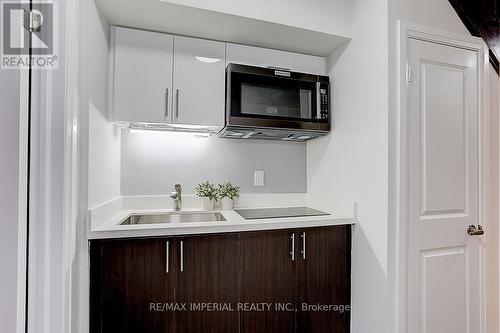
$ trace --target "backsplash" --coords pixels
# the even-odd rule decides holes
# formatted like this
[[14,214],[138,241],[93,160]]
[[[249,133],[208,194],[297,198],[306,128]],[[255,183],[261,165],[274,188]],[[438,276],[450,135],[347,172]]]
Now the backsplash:
[[[241,187],[241,193],[307,193],[306,145],[302,143],[267,141],[222,139],[214,135],[208,138],[200,138],[180,133],[165,133],[151,132],[131,133],[123,129],[122,136],[121,191],[121,196],[150,195],[164,195],[170,193],[176,183],[182,184],[184,194],[193,194],[195,185],[206,179],[220,184],[226,179]],[[254,173],[257,169],[265,172],[265,187],[254,187]]]

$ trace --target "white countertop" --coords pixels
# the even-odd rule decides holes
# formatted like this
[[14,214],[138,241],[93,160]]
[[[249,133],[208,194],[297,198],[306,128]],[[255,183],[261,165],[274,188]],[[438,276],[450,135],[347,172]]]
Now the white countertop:
[[[264,219],[258,219],[246,220],[233,210],[215,210],[210,212],[220,212],[227,221],[206,222],[174,223],[142,224],[132,225],[120,225],[120,223],[132,214],[151,214],[173,212],[173,209],[136,209],[134,210],[122,210],[112,217],[105,223],[93,229],[89,230],[88,239],[123,238],[138,237],[161,236],[187,235],[229,232],[236,232],[266,230],[311,227],[329,226],[351,224],[356,223],[356,219],[352,216],[329,213],[331,215],[303,217],[295,217]],[[195,211],[201,212],[200,210],[192,209],[185,209],[184,212]]]
[[[262,194],[256,195],[242,194],[236,203],[238,209],[261,208],[296,207],[308,207],[326,212],[331,215],[318,216],[257,219],[246,220],[233,210],[212,210],[222,214],[227,221],[201,222],[180,222],[149,224],[121,225],[119,224],[132,214],[157,214],[174,212],[171,198],[167,196],[140,196],[118,197],[94,208],[89,210],[87,233],[87,239],[124,238],[158,236],[188,235],[201,234],[266,230],[313,227],[353,224],[357,222],[357,204],[353,203],[353,210],[347,209],[337,209],[331,211],[307,202],[305,194],[301,193],[293,194]],[[192,195],[184,195],[183,200],[183,207],[182,212],[201,212],[199,198]]]

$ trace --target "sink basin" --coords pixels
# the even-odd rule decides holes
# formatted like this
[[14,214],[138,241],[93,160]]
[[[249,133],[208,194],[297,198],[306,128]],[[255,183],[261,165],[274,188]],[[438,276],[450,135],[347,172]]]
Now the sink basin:
[[227,221],[221,213],[203,212],[171,212],[173,213],[151,214],[143,215],[135,214],[128,216],[124,221],[119,224],[123,225],[144,224],[171,223],[183,223],[206,222],[210,222]]

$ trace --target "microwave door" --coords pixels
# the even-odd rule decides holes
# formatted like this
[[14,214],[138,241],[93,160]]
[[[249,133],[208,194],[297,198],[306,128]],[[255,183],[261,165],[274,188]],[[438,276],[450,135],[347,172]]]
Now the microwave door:
[[232,78],[232,87],[231,116],[252,117],[287,120],[304,121],[311,121],[315,107],[315,83],[311,82],[304,82],[288,79],[263,77],[248,75],[243,75],[240,77]]

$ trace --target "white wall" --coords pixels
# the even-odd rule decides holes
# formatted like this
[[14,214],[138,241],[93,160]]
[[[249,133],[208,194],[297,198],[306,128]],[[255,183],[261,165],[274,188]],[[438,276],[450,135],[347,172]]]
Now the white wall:
[[[173,189],[174,184],[179,183],[183,186],[183,193],[193,194],[195,185],[206,179],[219,183],[228,180],[241,187],[241,193],[303,193],[307,192],[306,171],[306,147],[305,143],[281,142],[262,140],[249,140],[225,139],[214,136],[207,138],[188,137],[173,133],[129,133],[124,129],[122,139],[122,171],[121,194],[125,196],[138,195],[162,195],[169,194]],[[253,186],[254,171],[261,170],[265,172],[265,187],[257,187]]]
[[311,0],[307,1],[299,0],[255,0],[251,1],[241,0],[214,0],[210,1],[200,0],[165,0],[167,2],[209,10],[247,17],[282,24],[323,32],[344,36],[350,36],[352,28],[351,14],[353,5],[351,0]]
[[356,0],[354,5],[352,22],[353,26],[352,39],[343,52],[331,55],[328,60],[333,89],[333,122],[334,130],[331,136],[308,142],[308,201],[326,208],[341,210],[351,209],[352,201],[357,201],[359,224],[355,227],[353,235],[352,280],[352,332],[358,333],[373,332],[386,333],[386,296],[387,242],[388,126],[387,28],[387,5],[385,0]]
[[[106,174],[111,174],[108,163],[99,165],[93,165],[92,171],[89,168],[90,160],[96,161],[107,151],[116,146],[116,142],[108,145],[103,142],[99,143],[94,140],[92,152],[90,152],[89,124],[93,126],[92,131],[93,135],[99,135],[95,132],[99,130],[101,137],[113,138],[111,129],[102,122],[108,115],[108,68],[109,46],[109,25],[100,14],[93,0],[80,0],[78,13],[79,35],[79,71],[78,93],[79,97],[78,112],[78,205],[76,232],[76,257],[74,263],[75,272],[72,289],[72,333],[88,333],[88,286],[89,280],[88,271],[87,215],[90,202],[95,201],[94,196],[102,196],[98,192],[98,187],[94,185],[91,190],[89,184],[97,179],[103,179],[102,187],[109,185],[108,191],[98,200],[105,200],[114,196],[119,192],[119,184],[115,177],[107,178]],[[113,172],[120,174],[115,164]]]
[[121,133],[120,129],[110,123],[101,112],[95,108],[91,101],[89,101],[89,204],[89,208],[93,208],[113,199],[120,196],[121,170]]
[[391,37],[395,37],[393,35],[395,31],[397,20],[403,20],[409,22],[427,25],[433,27],[464,34],[469,34],[468,31],[459,18],[450,4],[447,0],[388,0],[389,7],[390,31]]
[[81,31],[85,36],[81,48],[82,52],[81,85],[82,97],[82,111],[87,113],[89,135],[88,160],[89,166],[88,185],[88,205],[91,207],[113,199],[120,195],[120,138],[119,131],[108,123],[109,113],[109,84],[108,77],[109,71],[110,29],[108,24],[101,16],[93,0],[84,0],[87,7],[84,16],[85,27]]

